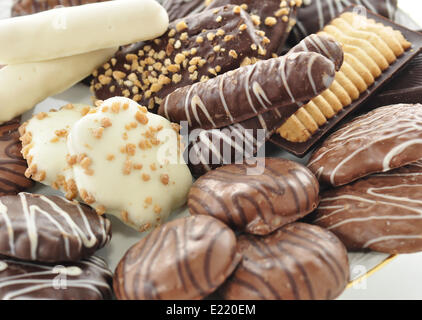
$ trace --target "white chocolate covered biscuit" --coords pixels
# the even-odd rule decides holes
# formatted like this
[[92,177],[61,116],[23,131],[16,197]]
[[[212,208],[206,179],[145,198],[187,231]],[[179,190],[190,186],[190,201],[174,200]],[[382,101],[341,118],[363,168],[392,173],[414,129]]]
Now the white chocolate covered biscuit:
[[97,51],[49,61],[6,66],[0,70],[0,99],[1,103],[0,114],[0,123],[8,121],[32,108],[38,103],[50,96],[61,92],[67,89],[87,76],[96,68],[113,55],[117,48],[111,48]]
[[73,171],[67,162],[67,136],[73,124],[87,114],[91,108],[89,105],[76,105],[69,104],[57,111],[53,110],[47,113],[43,112],[38,114],[23,124],[20,128],[21,139],[23,147],[22,153],[28,164],[26,175],[37,181],[63,191],[68,199],[74,199],[77,195],[77,189],[73,177]]
[[51,10],[37,14],[9,19],[0,20],[0,43],[7,44],[0,52],[0,64],[14,64],[50,60],[117,46],[129,44],[134,42],[153,39],[160,36],[168,29],[168,15],[162,6],[153,0],[119,0]]
[[97,109],[93,110],[74,124],[67,139],[67,145],[70,156],[69,160],[73,167],[74,177],[80,196],[88,204],[97,209],[98,213],[106,212],[115,215],[127,224],[139,230],[143,231],[160,224],[168,217],[171,212],[185,203],[187,195],[192,183],[192,177],[186,164],[178,156],[180,138],[174,125],[163,117],[147,112],[146,108],[129,99],[121,97],[114,97],[103,102]]

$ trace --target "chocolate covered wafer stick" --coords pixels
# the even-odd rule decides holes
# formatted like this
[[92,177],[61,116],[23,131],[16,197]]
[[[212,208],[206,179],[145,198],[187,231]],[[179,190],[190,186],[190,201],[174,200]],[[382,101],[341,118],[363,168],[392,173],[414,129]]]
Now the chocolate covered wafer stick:
[[297,108],[327,88],[334,79],[335,71],[335,66],[333,62],[319,54],[311,52],[307,53],[302,52],[292,54],[282,57],[258,62],[254,65],[243,67],[210,80],[204,83],[199,83],[176,90],[165,98],[160,107],[159,113],[174,122],[187,121],[191,128],[201,128],[206,129],[219,128],[246,120],[276,108],[283,112],[283,107],[296,104]]

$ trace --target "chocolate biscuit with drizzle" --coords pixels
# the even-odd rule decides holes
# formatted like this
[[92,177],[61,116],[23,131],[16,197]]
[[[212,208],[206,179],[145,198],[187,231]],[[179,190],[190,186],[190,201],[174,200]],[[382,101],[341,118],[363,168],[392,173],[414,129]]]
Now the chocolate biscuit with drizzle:
[[256,29],[249,14],[237,6],[229,5],[189,16],[175,21],[170,24],[168,32],[161,37],[150,41],[135,44],[120,51],[100,68],[93,72],[94,79],[91,88],[97,99],[104,100],[114,96],[124,96],[148,107],[149,110],[156,111],[163,98],[178,88],[198,82],[204,82],[228,71],[235,69],[244,64],[249,64],[265,57],[269,41],[260,30]]
[[393,254],[404,253],[412,253],[422,251],[422,160],[407,166],[384,173],[373,175],[355,182],[349,185],[324,192],[314,222],[320,226],[327,229],[336,234],[349,250],[371,250]]
[[91,256],[96,251],[106,245],[111,238],[111,226],[109,220],[96,214],[94,210],[85,205],[75,203],[57,196],[48,196],[25,193],[21,193],[17,195],[0,197],[0,254],[23,260],[45,262],[76,261]]
[[12,259],[4,256],[0,256],[0,300],[108,300],[112,298],[111,282],[112,278],[112,274],[104,260],[94,256],[87,259],[72,263],[48,264],[35,263]]
[[301,223],[293,223],[283,227],[271,234],[264,237],[249,235],[241,235],[238,240],[238,252],[243,255],[242,262],[234,273],[219,291],[223,298],[230,300],[320,300],[333,299],[340,295],[345,288],[349,279],[349,268],[347,252],[344,246],[334,234],[317,226]]

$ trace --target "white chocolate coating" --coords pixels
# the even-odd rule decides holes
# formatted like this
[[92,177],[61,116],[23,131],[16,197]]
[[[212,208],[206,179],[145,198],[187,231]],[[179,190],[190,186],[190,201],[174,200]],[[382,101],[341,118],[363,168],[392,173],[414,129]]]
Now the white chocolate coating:
[[0,99],[1,103],[0,116],[0,123],[8,121],[32,108],[38,103],[50,96],[62,92],[88,76],[93,70],[106,61],[115,53],[116,48],[111,48],[88,53],[49,61],[6,66],[0,70]]
[[45,172],[42,176],[44,180],[35,179],[42,183],[48,185],[67,193],[62,182],[66,181],[69,182],[73,177],[73,172],[66,159],[68,152],[66,143],[68,134],[73,124],[91,109],[89,105],[76,104],[63,107],[58,111],[52,111],[36,115],[23,125],[24,131],[22,138],[24,147],[24,156],[27,160],[29,167],[36,164],[37,172]]
[[51,10],[32,15],[0,20],[0,43],[8,45],[0,53],[0,64],[13,64],[49,60],[128,44],[135,42],[153,39],[161,35],[168,29],[168,16],[163,7],[154,0],[119,0]]
[[74,176],[81,198],[90,205],[100,211],[104,210],[108,213],[115,215],[129,225],[139,230],[143,231],[160,224],[168,217],[171,212],[184,204],[187,198],[187,194],[192,184],[192,177],[188,168],[181,158],[172,160],[167,151],[177,156],[178,137],[170,122],[162,117],[148,112],[132,100],[121,97],[114,97],[103,102],[96,112],[88,114],[75,123],[68,136],[67,144],[70,156],[75,156],[79,159],[77,163],[73,165]]

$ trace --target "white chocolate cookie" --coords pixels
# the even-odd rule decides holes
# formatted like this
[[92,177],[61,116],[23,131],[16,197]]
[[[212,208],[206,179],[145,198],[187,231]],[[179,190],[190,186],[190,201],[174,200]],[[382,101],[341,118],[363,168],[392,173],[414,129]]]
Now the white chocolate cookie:
[[162,223],[172,211],[184,204],[187,198],[187,194],[192,184],[192,177],[186,164],[177,155],[180,142],[177,128],[163,117],[147,112],[146,108],[129,99],[121,97],[114,97],[103,102],[97,109],[93,110],[75,123],[68,136],[67,145],[73,167],[74,176],[81,198],[100,213],[105,212],[115,215],[127,224],[141,231],[147,230]]
[[23,147],[22,153],[28,164],[26,175],[37,181],[63,191],[68,199],[74,199],[77,195],[77,189],[73,177],[73,171],[69,164],[68,164],[67,136],[73,124],[87,114],[91,107],[87,105],[75,105],[69,104],[57,111],[53,110],[47,113],[43,112],[38,114],[23,124],[20,128],[21,139]]
[[164,8],[156,0],[119,0],[90,4],[79,6],[54,9],[36,14],[8,19],[0,20],[0,43],[8,45],[0,51],[0,64],[13,64],[48,60],[71,56],[79,54],[156,38],[163,34],[168,29],[168,16]]
[[[113,55],[117,48],[111,48],[74,56],[49,61],[6,66],[0,70],[0,99],[1,103],[0,114],[0,123],[8,121],[32,108],[38,103],[50,96],[61,92],[69,88],[86,77],[96,68],[103,63]],[[28,52],[32,51],[25,49]]]

